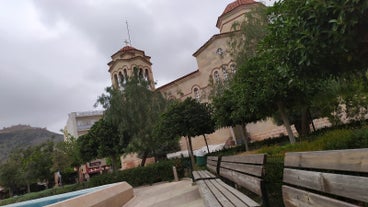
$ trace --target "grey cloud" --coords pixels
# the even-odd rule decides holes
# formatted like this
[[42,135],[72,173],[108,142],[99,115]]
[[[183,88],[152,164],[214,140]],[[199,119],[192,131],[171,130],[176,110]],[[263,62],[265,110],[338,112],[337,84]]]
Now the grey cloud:
[[118,0],[41,0],[25,1],[13,0],[0,3],[0,100],[0,128],[20,123],[34,126],[45,127],[57,132],[65,125],[68,113],[75,111],[93,110],[93,105],[98,97],[111,82],[107,64],[110,60],[110,56],[124,46],[124,40],[128,38],[126,29],[125,20],[129,21],[132,43],[134,47],[145,51],[147,55],[152,57],[154,76],[160,85],[167,83],[197,69],[196,61],[192,54],[213,35],[219,31],[215,26],[218,17],[223,11],[226,5],[234,0],[217,1],[209,0],[188,0],[184,1],[174,0],[142,0],[138,1]]

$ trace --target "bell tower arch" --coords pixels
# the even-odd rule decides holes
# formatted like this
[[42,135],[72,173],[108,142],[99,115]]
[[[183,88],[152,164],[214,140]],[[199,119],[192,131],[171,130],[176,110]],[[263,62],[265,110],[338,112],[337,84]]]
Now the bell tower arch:
[[155,90],[155,86],[154,81],[152,69],[151,57],[146,55],[144,51],[135,48],[127,44],[127,45],[122,48],[110,57],[112,59],[108,64],[109,68],[108,72],[110,73],[112,85],[115,88],[123,89],[125,83],[134,73],[134,69],[136,69],[140,77],[148,81],[151,90]]

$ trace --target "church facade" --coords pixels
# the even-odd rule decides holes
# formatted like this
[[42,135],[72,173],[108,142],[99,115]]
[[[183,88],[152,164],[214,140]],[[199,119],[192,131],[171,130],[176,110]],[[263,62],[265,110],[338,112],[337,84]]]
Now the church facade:
[[[223,12],[218,18],[216,24],[220,32],[214,35],[196,51],[193,55],[197,62],[198,69],[156,89],[151,84],[151,89],[160,91],[166,98],[183,100],[189,97],[194,98],[202,102],[209,102],[208,96],[210,92],[211,88],[210,84],[211,80],[216,81],[223,81],[235,74],[237,69],[236,64],[229,51],[228,43],[233,32],[232,27],[233,23],[243,21],[246,13],[255,7],[265,5],[251,0],[236,0],[228,5]],[[150,57],[145,55],[144,51],[135,48],[127,45],[112,56],[112,60],[108,64],[113,87],[121,87],[119,83],[124,80],[132,74],[133,68],[138,68],[139,74],[154,84],[153,73],[151,66]],[[250,141],[260,140],[271,137],[276,137],[282,134],[286,134],[284,127],[273,124],[271,120],[268,120],[246,125]],[[215,132],[206,136],[209,145],[223,144],[229,139],[233,139],[236,143],[240,143],[244,138],[243,130],[238,126],[219,129]],[[193,148],[195,150],[205,146],[203,136],[192,138]],[[187,149],[185,138],[183,137],[180,142],[181,150]]]

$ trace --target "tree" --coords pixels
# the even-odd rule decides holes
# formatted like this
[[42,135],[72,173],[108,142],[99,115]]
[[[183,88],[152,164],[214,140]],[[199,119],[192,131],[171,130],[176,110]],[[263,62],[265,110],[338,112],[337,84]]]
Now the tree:
[[[251,101],[250,98],[244,96],[244,94],[240,90],[242,86],[238,84],[243,80],[235,81],[234,79],[236,75],[222,81],[215,82],[210,77],[211,95],[212,103],[214,107],[214,115],[217,127],[230,127],[241,126],[246,150],[248,150],[248,141],[246,129],[246,124],[248,123],[257,121],[265,117],[263,112],[266,110],[258,110],[263,113],[256,113],[253,111],[248,111],[246,110],[255,108],[249,104],[246,106],[242,105],[244,100]],[[245,15],[244,21],[235,23],[232,27],[234,31],[229,42],[229,45],[231,54],[236,60],[238,67],[247,63],[247,61],[257,55],[258,43],[263,39],[266,34],[267,23],[266,7],[262,5],[258,5],[248,12]]]
[[124,147],[126,147],[127,143],[124,143],[120,137],[117,128],[102,118],[94,124],[91,128],[88,133],[90,139],[94,140],[98,146],[94,149],[97,150],[97,155],[96,157],[100,158],[109,157],[112,162],[112,168],[114,172],[116,171],[120,155],[124,152]]
[[[77,139],[68,133],[64,131],[62,131],[66,136],[67,137],[65,141],[64,142],[60,142],[56,144],[52,155],[52,172],[55,172],[59,170],[63,171],[67,171],[71,169],[79,169],[81,165],[83,162],[81,156],[79,147]],[[79,177],[79,172],[78,175]]]
[[80,153],[81,159],[84,162],[88,162],[98,157],[98,151],[97,153],[98,144],[97,140],[88,133],[78,137],[77,142]]
[[257,114],[261,112],[271,116],[277,109],[288,132],[290,142],[294,143],[295,139],[291,130],[288,112],[300,111],[301,135],[309,132],[308,112],[314,96],[323,86],[323,81],[331,76],[337,76],[352,73],[365,73],[367,62],[361,57],[367,54],[366,48],[360,46],[367,38],[367,31],[361,30],[367,26],[367,11],[368,3],[364,1],[322,1],[312,0],[307,2],[303,0],[285,0],[277,3],[269,12],[267,31],[264,39],[260,41],[256,55],[250,58],[243,58],[247,61],[240,61],[239,69],[235,77],[234,93],[245,112]]
[[0,169],[0,185],[8,189],[9,191],[9,197],[12,197],[15,189],[19,187],[20,179],[21,174],[20,173],[21,163],[18,157],[18,156],[15,155],[14,151],[9,155],[9,159],[4,163]]
[[174,137],[177,136],[182,136],[187,137],[188,141],[188,148],[191,159],[192,166],[194,166],[194,158],[193,153],[192,142],[191,138],[197,136],[207,134],[214,132],[214,128],[215,124],[211,116],[211,109],[208,104],[204,103],[200,103],[194,99],[189,97],[182,102],[177,103],[172,105],[162,116],[162,127],[166,129],[169,134]]
[[280,75],[285,75],[287,83],[293,82],[292,84],[297,88],[300,93],[295,95],[293,101],[286,103],[279,102],[281,108],[289,108],[289,111],[295,111],[299,110],[301,126],[299,131],[301,135],[305,134],[309,132],[309,125],[308,116],[311,100],[315,94],[322,90],[324,80],[329,79],[331,76],[336,77],[348,75],[349,76],[353,73],[358,74],[362,77],[366,70],[368,63],[364,61],[367,57],[367,30],[362,28],[367,28],[368,24],[367,17],[367,11],[368,5],[367,1],[362,0],[352,1],[338,1],[330,0],[326,1],[310,0],[312,1],[298,0],[294,1],[288,0],[277,2],[270,10],[270,21],[267,34],[261,45],[262,56],[267,56],[271,59],[263,65],[272,64],[274,69],[281,71]]
[[38,181],[43,181],[47,184],[51,174],[50,170],[52,165],[51,155],[54,147],[54,143],[50,141],[38,145],[29,147],[25,149],[17,149],[12,151],[6,163],[5,163],[0,171],[0,183],[9,189],[9,195],[12,196],[14,190],[19,187],[26,186],[28,194],[30,191],[30,185]]
[[141,166],[144,166],[147,156],[153,156],[157,157],[159,150],[161,155],[165,149],[171,149],[160,147],[161,146],[167,146],[174,142],[172,137],[156,137],[154,131],[158,122],[161,113],[166,109],[168,102],[159,91],[153,91],[149,89],[150,83],[142,77],[138,76],[138,70],[135,68],[131,77],[126,81],[121,83],[124,89],[120,90],[111,88],[107,88],[106,92],[109,93],[101,95],[97,102],[103,106],[106,109],[105,116],[106,121],[117,127],[120,138],[126,143],[128,144],[124,152],[127,153],[134,152],[139,154],[142,158]]

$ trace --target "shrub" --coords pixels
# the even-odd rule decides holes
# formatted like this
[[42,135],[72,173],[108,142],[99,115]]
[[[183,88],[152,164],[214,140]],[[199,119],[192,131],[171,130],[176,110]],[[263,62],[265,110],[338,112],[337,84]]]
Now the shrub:
[[106,184],[125,181],[134,187],[148,184],[150,185],[157,182],[165,181],[169,181],[174,180],[172,167],[174,166],[177,168],[179,177],[183,177],[184,168],[182,170],[182,162],[179,160],[166,160],[168,161],[163,161],[143,167],[139,167],[125,170],[116,172],[111,174],[105,174],[97,176],[91,178],[90,182],[91,186],[98,186]]

